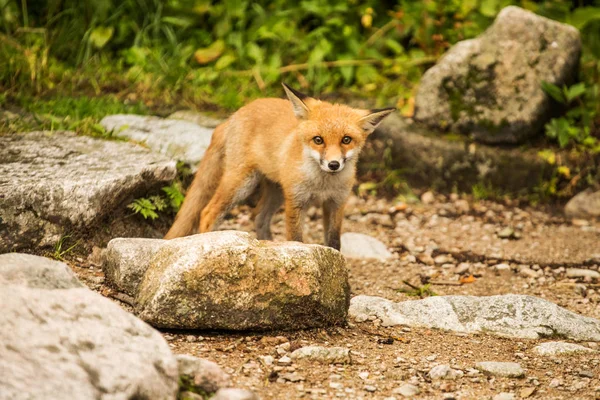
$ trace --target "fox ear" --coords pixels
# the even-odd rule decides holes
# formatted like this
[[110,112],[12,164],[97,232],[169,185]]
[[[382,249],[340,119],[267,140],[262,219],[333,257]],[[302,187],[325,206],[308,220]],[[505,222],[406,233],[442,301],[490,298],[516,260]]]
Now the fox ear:
[[297,91],[293,89],[284,83],[282,83],[284,89],[288,98],[292,104],[294,113],[298,119],[308,119],[309,110],[304,101],[310,97]]
[[383,109],[376,109],[370,110],[368,114],[359,120],[359,126],[368,134],[372,133],[382,120],[390,114],[396,110],[396,108],[387,108]]

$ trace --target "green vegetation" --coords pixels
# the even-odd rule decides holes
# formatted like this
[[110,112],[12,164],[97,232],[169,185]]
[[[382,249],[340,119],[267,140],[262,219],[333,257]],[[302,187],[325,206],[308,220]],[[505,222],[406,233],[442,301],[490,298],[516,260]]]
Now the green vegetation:
[[65,249],[62,248],[65,247],[66,243],[71,237],[71,235],[63,235],[55,244],[53,252],[47,255],[59,261],[64,261],[64,256],[70,253],[78,246],[80,242],[79,240],[70,246]]
[[[40,97],[52,97],[59,93],[66,93],[70,96],[97,96],[111,94],[122,102],[140,102],[153,111],[170,109],[184,105],[190,107],[235,109],[251,98],[268,95],[280,95],[280,81],[287,81],[315,94],[330,92],[370,98],[379,105],[397,103],[407,115],[412,112],[414,90],[423,71],[457,41],[473,37],[484,30],[503,6],[515,4],[551,18],[571,23],[582,30],[585,45],[582,71],[585,82],[596,82],[600,23],[600,7],[573,7],[571,2],[560,0],[528,1],[489,0],[380,2],[375,0],[329,1],[263,1],[227,0],[219,3],[206,0],[92,0],[83,2],[72,0],[0,0],[0,59],[4,60],[0,73],[0,87],[10,101],[24,94]],[[596,70],[588,63],[595,59]]]

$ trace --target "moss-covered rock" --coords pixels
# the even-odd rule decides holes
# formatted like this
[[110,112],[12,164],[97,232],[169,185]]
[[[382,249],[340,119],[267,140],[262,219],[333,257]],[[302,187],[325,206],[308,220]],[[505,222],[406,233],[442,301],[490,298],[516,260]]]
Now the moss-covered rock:
[[475,39],[459,42],[444,55],[437,64],[426,72],[422,78],[415,104],[415,119],[433,127],[458,131],[472,135],[476,140],[486,143],[518,143],[529,137],[539,134],[543,126],[552,116],[551,100],[541,89],[540,84],[542,80],[561,86],[572,82],[576,75],[581,46],[579,32],[574,27],[553,21],[517,7],[512,6],[502,9],[492,27]]
[[[136,251],[139,269],[145,270],[140,284],[136,291],[136,312],[143,320],[157,327],[191,329],[263,330],[274,329],[297,329],[335,325],[345,322],[349,301],[349,288],[344,257],[337,251],[328,247],[291,242],[279,243],[252,239],[246,232],[222,231],[202,234],[166,241],[156,250],[157,246],[151,245],[148,252]],[[127,239],[109,243],[113,254],[123,253],[113,249],[119,246],[132,246],[130,242],[142,239]],[[122,265],[131,265],[131,259]],[[117,269],[120,263],[113,263]]]

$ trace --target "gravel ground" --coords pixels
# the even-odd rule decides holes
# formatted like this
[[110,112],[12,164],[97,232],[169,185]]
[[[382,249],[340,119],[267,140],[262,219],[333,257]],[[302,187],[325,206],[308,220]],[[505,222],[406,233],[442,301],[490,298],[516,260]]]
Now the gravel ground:
[[[347,326],[296,332],[245,333],[164,331],[164,335],[176,353],[185,353],[213,360],[231,374],[234,386],[251,389],[264,399],[302,398],[327,399],[401,399],[405,396],[426,399],[530,398],[535,399],[600,399],[600,343],[579,343],[597,351],[593,353],[558,356],[540,356],[531,350],[539,343],[561,339],[517,340],[484,335],[468,335],[402,327],[385,328],[376,320],[361,323],[349,321]],[[352,198],[347,209],[344,231],[369,234],[383,241],[395,255],[391,261],[348,260],[352,295],[364,294],[380,296],[396,301],[414,299],[416,294],[450,294],[487,295],[517,293],[539,296],[583,315],[600,318],[600,282],[596,277],[600,262],[600,223],[576,220],[572,221],[539,209],[425,193],[420,204],[410,205],[372,198],[366,199]],[[315,361],[293,361],[286,358],[294,349],[308,345],[348,348],[352,359],[351,364],[337,365],[321,364]],[[109,297],[118,297],[112,289],[104,284],[103,275],[94,258],[74,257],[69,262],[85,283]],[[475,369],[476,363],[484,361],[508,361],[518,363],[526,371],[523,378],[507,378],[485,374]],[[252,230],[250,212],[247,207],[238,207],[220,229]],[[319,210],[312,208],[307,214],[306,241],[321,243],[322,228]],[[446,365],[453,370],[453,379],[432,379],[428,371],[439,365]],[[283,240],[284,230],[281,212],[274,218],[275,240]]]

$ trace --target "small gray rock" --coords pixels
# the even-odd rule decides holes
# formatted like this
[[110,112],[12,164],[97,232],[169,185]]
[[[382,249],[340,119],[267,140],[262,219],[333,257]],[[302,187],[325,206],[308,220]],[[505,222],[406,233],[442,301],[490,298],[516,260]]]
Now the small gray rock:
[[392,393],[401,395],[404,397],[413,397],[419,394],[420,392],[419,388],[417,386],[410,384],[407,383],[393,390]]
[[346,232],[341,235],[341,251],[344,256],[351,259],[374,259],[383,261],[391,259],[393,256],[386,247],[386,245],[377,239],[370,236],[358,233]]
[[439,379],[448,380],[454,380],[462,377],[464,374],[462,371],[453,369],[447,365],[438,365],[434,367],[429,371],[429,377],[433,380],[441,380]]
[[325,364],[351,364],[351,359],[349,348],[337,347],[333,347],[329,348],[320,346],[306,346],[296,350],[291,354],[291,358],[295,360],[306,360],[313,361]]
[[107,131],[114,131],[116,135],[144,143],[151,149],[172,159],[187,162],[194,169],[202,158],[211,140],[213,129],[200,126],[195,123],[176,119],[167,119],[151,116],[144,116],[128,114],[119,114],[105,117],[99,122]]
[[213,393],[222,388],[230,386],[231,382],[230,377],[214,362],[189,355],[176,355],[178,366],[179,374],[194,391],[202,391],[208,393]]
[[522,367],[518,363],[510,362],[500,362],[488,361],[486,362],[481,362],[477,363],[475,367],[482,372],[490,375],[502,377],[515,378],[520,378],[524,376],[525,372]]
[[594,353],[595,350],[576,344],[572,343],[560,342],[546,342],[534,347],[533,351],[539,355],[546,356],[567,355],[571,354],[584,353]]
[[372,385],[365,385],[364,388],[365,391],[370,392],[371,392],[371,393],[376,391],[377,390],[376,386]]
[[600,280],[600,272],[588,269],[576,268],[568,268],[566,272],[566,277],[569,278],[588,278],[593,279]]
[[210,400],[259,400],[259,397],[252,392],[248,390],[244,389],[230,388],[224,388],[217,391],[215,395]]
[[595,191],[591,189],[586,189],[585,191],[581,192],[568,201],[565,207],[565,213],[567,217],[572,218],[590,219],[595,218],[600,218],[600,191]]
[[493,397],[493,400],[515,400],[516,398],[514,394],[513,393],[503,392],[498,394]]

